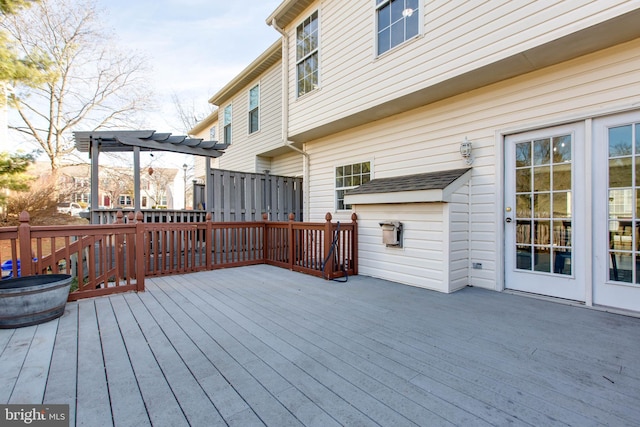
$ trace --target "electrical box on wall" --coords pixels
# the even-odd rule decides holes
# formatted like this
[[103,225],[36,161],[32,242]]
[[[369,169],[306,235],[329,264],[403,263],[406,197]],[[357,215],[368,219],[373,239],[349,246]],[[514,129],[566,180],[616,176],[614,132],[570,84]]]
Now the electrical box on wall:
[[380,222],[379,224],[382,230],[382,243],[389,247],[402,247],[402,223],[395,221],[387,221],[385,222]]

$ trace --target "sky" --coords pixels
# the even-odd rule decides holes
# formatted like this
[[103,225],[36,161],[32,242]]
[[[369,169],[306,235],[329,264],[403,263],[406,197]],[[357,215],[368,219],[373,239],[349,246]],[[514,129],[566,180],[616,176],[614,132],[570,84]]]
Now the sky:
[[210,112],[207,100],[231,80],[280,37],[277,31],[266,24],[265,20],[279,5],[283,0],[97,0],[98,7],[104,10],[103,20],[115,33],[117,42],[123,47],[143,54],[150,59],[151,70],[151,84],[157,96],[158,110],[147,112],[148,122],[157,131],[180,132],[180,122],[177,118],[171,96],[174,92],[184,105],[195,105],[196,109],[204,113]]
[[[207,101],[271,45],[280,38],[279,32],[266,24],[266,19],[280,4],[283,0],[95,0],[105,31],[114,33],[114,41],[119,48],[138,53],[149,59],[149,84],[155,95],[154,102],[157,108],[144,112],[143,117],[147,129],[184,135],[185,131],[177,114],[171,95],[175,94],[184,106],[193,106],[204,117],[212,110]],[[185,162],[193,164],[189,157],[164,154],[154,157],[164,163],[157,166],[180,166]],[[0,147],[12,151],[11,147]]]

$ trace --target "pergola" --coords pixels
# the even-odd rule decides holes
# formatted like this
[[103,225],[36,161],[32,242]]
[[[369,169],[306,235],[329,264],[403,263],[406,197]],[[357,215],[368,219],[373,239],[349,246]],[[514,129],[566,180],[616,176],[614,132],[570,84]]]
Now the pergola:
[[[196,139],[185,136],[176,136],[169,133],[158,133],[153,130],[122,130],[118,131],[78,131],[73,133],[78,151],[88,153],[91,160],[91,205],[94,210],[99,204],[99,153],[104,152],[133,152],[134,184],[134,207],[136,211],[140,210],[140,151],[160,151],[194,155],[209,158],[216,158],[222,155],[228,144],[221,144],[216,141],[206,141],[202,139]],[[210,162],[206,160],[206,188],[210,190],[211,171]]]

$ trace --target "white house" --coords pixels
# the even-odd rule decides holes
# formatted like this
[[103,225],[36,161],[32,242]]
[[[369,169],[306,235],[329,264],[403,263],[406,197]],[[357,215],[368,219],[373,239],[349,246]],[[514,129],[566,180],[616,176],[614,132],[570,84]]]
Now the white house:
[[[321,221],[328,210],[339,220],[348,221],[353,210],[359,215],[359,273],[449,293],[467,284],[499,291],[510,290],[571,300],[586,304],[640,312],[640,169],[640,76],[640,3],[632,1],[501,1],[437,2],[422,0],[285,0],[265,21],[282,34],[280,59],[264,69],[259,59],[210,101],[219,106],[218,127],[222,136],[227,128],[233,145],[220,160],[235,168],[268,168],[305,177],[305,220]],[[269,128],[260,144],[251,134],[252,90],[259,83],[260,132]],[[402,227],[397,246],[382,243],[393,226]],[[282,95],[263,88],[280,84]],[[273,46],[262,57],[276,54]]]

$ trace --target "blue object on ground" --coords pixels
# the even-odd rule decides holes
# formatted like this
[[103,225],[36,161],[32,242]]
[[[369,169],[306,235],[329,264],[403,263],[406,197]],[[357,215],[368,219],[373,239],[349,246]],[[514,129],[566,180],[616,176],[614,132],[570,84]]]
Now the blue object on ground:
[[[11,278],[13,278],[13,264],[12,260],[7,260],[0,265],[0,269],[2,273],[2,279]],[[18,259],[16,263],[17,269],[17,277],[21,277],[21,271],[20,260]]]

